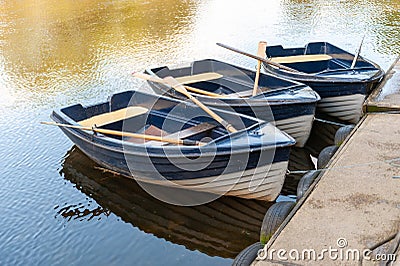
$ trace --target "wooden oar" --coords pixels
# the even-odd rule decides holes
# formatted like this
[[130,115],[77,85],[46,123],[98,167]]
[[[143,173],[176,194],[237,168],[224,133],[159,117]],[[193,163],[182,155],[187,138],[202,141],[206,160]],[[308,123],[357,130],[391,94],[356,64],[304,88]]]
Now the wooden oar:
[[355,56],[354,57],[354,58],[351,65],[350,69],[353,69],[355,67],[356,63],[357,60],[361,51],[361,50],[365,36],[366,35],[364,35],[359,46]]
[[164,84],[168,85],[175,89],[177,91],[184,95],[192,101],[208,114],[214,119],[227,129],[228,131],[232,133],[237,132],[237,130],[230,124],[215,113],[196,98],[191,95],[186,89],[185,87],[172,77],[167,77],[163,79],[153,76],[142,73],[133,73],[134,77],[141,78],[147,80]]
[[73,125],[56,123],[54,122],[41,122],[41,124],[63,127],[79,129],[89,131],[97,132],[99,133],[112,135],[124,137],[130,137],[142,139],[147,140],[151,140],[155,141],[166,142],[179,145],[197,145],[202,146],[206,144],[206,143],[190,140],[174,139],[142,134],[127,132],[118,131],[114,130],[104,129]]
[[272,61],[265,58],[248,53],[237,49],[227,45],[220,43],[216,43],[217,45],[227,49],[238,53],[258,60],[270,65],[272,65],[281,69],[283,69],[292,72],[299,73],[303,73],[299,71],[294,69]]
[[233,127],[233,126],[218,115],[206,106],[196,98],[191,95],[185,88],[183,85],[182,85],[172,77],[167,77],[163,79],[168,85],[169,85],[179,92],[186,96],[202,109],[214,119],[226,128],[229,132],[233,133],[238,131]]
[[[216,93],[214,93],[199,89],[187,86],[185,86],[186,90],[194,92],[200,94],[218,98],[225,97],[225,95],[221,95]],[[160,78],[142,73],[138,72],[135,72],[131,74],[138,78],[139,78],[155,82],[159,82],[160,83],[161,78]]]
[[[258,90],[259,78],[260,74],[261,64],[262,63],[259,59],[257,62],[257,67],[254,84],[252,95],[253,96],[255,96],[257,94]],[[266,49],[267,43],[264,41],[260,41],[258,45],[257,57],[258,56],[263,58],[266,57]]]
[[183,86],[187,89],[186,90],[200,94],[212,97],[220,98],[221,97],[225,97],[225,95],[222,95],[215,93],[210,92],[203,90],[192,87],[187,86]]

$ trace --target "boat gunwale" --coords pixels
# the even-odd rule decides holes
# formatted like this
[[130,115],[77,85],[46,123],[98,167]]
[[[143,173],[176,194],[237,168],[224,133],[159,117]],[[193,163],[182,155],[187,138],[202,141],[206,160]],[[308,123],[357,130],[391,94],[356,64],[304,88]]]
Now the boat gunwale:
[[[140,155],[144,156],[146,155],[150,156],[154,158],[164,158],[167,156],[165,154],[155,153],[150,150],[154,149],[159,150],[164,150],[166,147],[171,148],[181,149],[181,147],[194,147],[187,149],[197,149],[199,150],[198,146],[147,146],[132,142],[122,141],[108,137],[104,136],[100,137],[85,132],[84,130],[67,128],[62,128],[72,134],[76,137],[80,139],[85,143],[107,150],[119,153],[122,153],[130,155]],[[296,144],[294,140],[292,142],[280,143],[282,144],[267,145],[261,146],[244,148],[226,151],[218,151],[216,155],[224,156],[224,155],[245,153],[254,152],[272,149],[290,147]],[[135,154],[132,150],[120,149],[114,146],[105,145],[97,142],[89,141],[88,142],[88,138],[98,139],[102,140],[104,142],[109,142],[119,144],[123,147],[127,145],[134,147],[144,148],[146,152],[145,153]],[[213,156],[216,154],[203,152],[196,153],[184,154],[184,156],[188,158],[192,157],[205,156]],[[179,154],[168,154],[168,158],[179,158],[183,156]],[[226,138],[229,136],[224,136],[222,137]],[[265,124],[269,124],[267,121]],[[85,135],[87,138],[84,138]],[[80,134],[76,134],[79,132]],[[77,145],[76,143],[73,144]]]
[[[288,79],[294,79],[300,82],[308,82],[331,83],[349,83],[353,84],[358,83],[375,82],[380,80],[384,77],[385,73],[379,66],[372,62],[372,63],[376,65],[376,73],[365,79],[353,78],[349,75],[349,77],[336,77],[317,75],[322,73],[320,72],[314,73],[308,74],[310,73],[295,73],[285,70],[273,67],[268,65],[263,64],[263,69],[267,72],[276,75],[280,77],[283,76]],[[361,68],[355,68],[353,69],[342,69],[337,71],[353,73]],[[364,68],[368,71],[371,71],[371,68]]]

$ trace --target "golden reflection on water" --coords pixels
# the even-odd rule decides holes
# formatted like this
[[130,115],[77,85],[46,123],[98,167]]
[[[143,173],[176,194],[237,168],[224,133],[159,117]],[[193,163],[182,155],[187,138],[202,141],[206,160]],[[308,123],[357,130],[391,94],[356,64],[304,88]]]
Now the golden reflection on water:
[[141,50],[150,45],[154,45],[160,48],[171,42],[171,36],[182,34],[188,26],[195,10],[194,1],[123,1],[109,2],[90,0],[83,1],[53,0],[40,1],[30,0],[23,1],[5,1],[0,3],[2,18],[2,22],[0,30],[1,64],[3,75],[1,81],[9,94],[20,91],[44,92],[65,91],[71,86],[77,88],[100,85],[104,77],[111,76],[118,66],[122,68],[127,61],[131,62],[133,58],[143,62],[135,65],[144,65],[150,57],[143,57]]
[[251,2],[219,0],[163,0],[110,1],[98,0],[26,0],[14,1],[8,0],[0,2],[1,17],[0,30],[0,89],[3,96],[0,104],[10,104],[13,98],[27,99],[35,104],[46,105],[50,98],[51,105],[73,103],[66,96],[79,102],[96,95],[106,95],[118,90],[134,89],[140,82],[133,80],[129,73],[151,66],[184,62],[195,59],[215,57],[250,67],[254,65],[254,61],[216,47],[214,42],[223,42],[254,52],[257,44],[262,38],[272,44],[282,44],[286,46],[303,45],[310,41],[327,40],[354,52],[365,32],[366,36],[362,53],[386,67],[391,65],[387,56],[397,53],[400,47],[399,25],[400,17],[400,1],[376,1],[278,0],[265,1],[257,0]]

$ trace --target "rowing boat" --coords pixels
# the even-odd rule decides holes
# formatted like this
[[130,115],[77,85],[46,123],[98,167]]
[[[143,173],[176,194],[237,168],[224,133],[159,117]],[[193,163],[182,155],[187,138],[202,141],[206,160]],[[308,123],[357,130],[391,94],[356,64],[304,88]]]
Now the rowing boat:
[[[294,139],[271,124],[251,117],[214,108],[214,112],[231,124],[237,131],[233,133],[217,122],[199,107],[190,103],[166,97],[134,91],[113,94],[107,101],[89,106],[77,104],[53,111],[51,118],[82,152],[102,166],[124,176],[133,178],[141,184],[153,184],[180,188],[218,195],[226,195],[271,201],[275,199],[281,191],[288,162],[290,147],[295,144]],[[171,203],[175,199],[166,199]],[[168,195],[173,197],[178,195]]]
[[[189,66],[170,67],[166,66],[149,69],[145,71],[154,77],[164,78],[168,76],[172,76],[182,84],[194,95],[202,102],[208,106],[224,110],[229,110],[256,117],[260,119],[274,123],[279,129],[284,131],[293,137],[296,141],[296,146],[303,147],[309,137],[315,112],[316,104],[320,97],[309,87],[297,82],[286,79],[279,78],[268,74],[260,74],[258,82],[258,91],[256,95],[252,95],[256,72],[254,71],[212,59],[191,62]],[[162,94],[181,99],[185,99],[185,96],[170,87],[164,85],[156,82],[149,81],[150,85],[156,93]]]
[[274,46],[267,46],[266,50],[266,54],[270,61],[288,67],[293,70],[284,69],[274,65],[265,63],[263,64],[264,68],[267,72],[283,78],[291,79],[306,84],[312,88],[322,97],[317,106],[317,113],[323,113],[347,122],[354,123],[358,122],[362,114],[362,106],[366,97],[376,86],[383,78],[384,72],[377,64],[366,59],[361,56],[352,54],[327,42],[311,42],[304,47],[296,48],[284,48],[280,45]]

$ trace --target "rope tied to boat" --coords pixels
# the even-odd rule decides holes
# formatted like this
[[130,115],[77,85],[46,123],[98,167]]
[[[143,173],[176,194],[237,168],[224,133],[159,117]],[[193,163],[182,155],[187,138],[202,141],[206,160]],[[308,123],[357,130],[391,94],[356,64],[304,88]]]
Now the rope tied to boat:
[[336,122],[323,119],[318,118],[314,118],[314,121],[316,121],[329,124],[336,125],[341,127],[350,125],[348,124],[340,123]]

